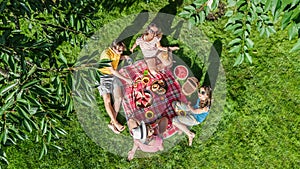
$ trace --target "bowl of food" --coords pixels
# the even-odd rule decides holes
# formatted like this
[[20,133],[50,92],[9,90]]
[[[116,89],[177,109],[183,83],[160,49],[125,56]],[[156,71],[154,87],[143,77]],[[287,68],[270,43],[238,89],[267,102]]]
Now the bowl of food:
[[151,88],[151,91],[159,95],[161,95],[165,94],[167,90],[167,86],[164,80],[155,80],[152,84],[150,90]]

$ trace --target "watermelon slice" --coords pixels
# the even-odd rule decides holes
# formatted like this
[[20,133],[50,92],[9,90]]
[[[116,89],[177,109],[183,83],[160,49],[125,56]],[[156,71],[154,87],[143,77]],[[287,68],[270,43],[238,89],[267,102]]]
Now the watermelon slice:
[[175,77],[179,79],[180,80],[185,80],[188,76],[189,73],[187,68],[183,65],[180,65],[176,66],[173,73],[174,73]]
[[152,96],[150,92],[148,91],[138,91],[136,95],[135,93],[135,98],[136,106],[144,108],[147,107],[151,106],[152,100]]

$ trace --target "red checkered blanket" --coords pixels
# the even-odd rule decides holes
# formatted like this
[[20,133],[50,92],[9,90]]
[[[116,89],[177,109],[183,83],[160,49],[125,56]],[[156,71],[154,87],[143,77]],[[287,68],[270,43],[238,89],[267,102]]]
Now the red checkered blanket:
[[[150,92],[152,96],[152,102],[151,106],[144,108],[137,106],[135,101],[136,101],[135,97],[137,92],[141,91],[141,87],[137,87],[127,84],[123,80],[124,88],[124,96],[122,104],[125,114],[127,119],[134,118],[141,121],[145,121],[145,123],[153,123],[157,119],[163,117],[167,117],[169,120],[169,124],[167,130],[164,134],[164,139],[174,134],[177,130],[172,124],[171,120],[176,114],[172,107],[172,101],[181,101],[186,102],[186,97],[182,94],[180,85],[173,75],[170,70],[165,70],[164,73],[159,73],[154,77],[150,74],[150,81],[148,85],[142,86],[142,88]],[[148,68],[144,60],[140,60],[131,65],[121,68],[119,73],[126,77],[130,77],[134,81],[139,78],[143,79],[144,75],[144,71]],[[153,92],[150,88],[153,81],[162,79],[166,84],[166,93],[162,95],[159,95]]]

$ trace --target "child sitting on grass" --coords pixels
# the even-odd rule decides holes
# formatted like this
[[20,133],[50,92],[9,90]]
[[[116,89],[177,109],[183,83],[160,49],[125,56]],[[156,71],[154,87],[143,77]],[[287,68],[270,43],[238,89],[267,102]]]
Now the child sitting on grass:
[[193,145],[192,144],[193,138],[195,137],[195,133],[191,132],[188,128],[187,126],[194,126],[199,124],[204,121],[209,112],[210,107],[211,103],[211,88],[207,86],[202,86],[198,92],[198,97],[197,104],[193,107],[189,104],[187,105],[181,102],[175,101],[172,104],[173,108],[177,114],[181,114],[180,111],[184,111],[186,115],[182,115],[176,116],[172,119],[173,125],[177,127],[180,131],[184,132],[188,137],[189,141],[189,146]]

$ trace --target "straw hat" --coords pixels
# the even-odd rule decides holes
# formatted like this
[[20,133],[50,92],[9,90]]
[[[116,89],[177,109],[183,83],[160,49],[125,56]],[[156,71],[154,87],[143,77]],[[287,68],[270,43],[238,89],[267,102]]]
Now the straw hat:
[[143,143],[145,143],[147,136],[148,133],[147,132],[146,126],[144,121],[141,121],[141,124],[138,126],[132,129],[132,135],[134,139],[138,139]]

